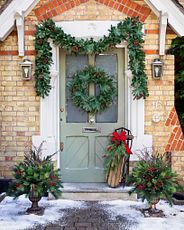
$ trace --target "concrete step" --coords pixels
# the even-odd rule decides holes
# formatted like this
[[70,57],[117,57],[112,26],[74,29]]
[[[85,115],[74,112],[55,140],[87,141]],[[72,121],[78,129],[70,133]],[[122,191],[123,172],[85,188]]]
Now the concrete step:
[[89,200],[93,201],[108,200],[119,200],[117,199],[124,200],[131,200],[135,201],[137,197],[136,198],[136,194],[129,195],[128,193],[132,187],[125,187],[122,185],[116,188],[111,188],[105,183],[63,183],[63,187],[65,187],[61,190],[63,191],[61,199],[82,200],[84,200],[89,201]]

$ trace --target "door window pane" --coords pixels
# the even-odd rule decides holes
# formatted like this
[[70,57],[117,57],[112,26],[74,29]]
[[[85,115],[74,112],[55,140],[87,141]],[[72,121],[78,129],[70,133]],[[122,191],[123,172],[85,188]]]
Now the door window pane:
[[[115,54],[98,54],[100,55],[96,55],[95,59],[96,67],[103,69],[103,70],[111,76],[112,76],[115,81],[117,84],[118,86],[118,72],[117,74],[118,69],[117,64],[117,55]],[[96,118],[96,122],[101,123],[116,123],[118,118],[118,102],[117,98],[115,99],[114,100],[112,106],[108,108],[100,113],[97,113]],[[98,96],[99,92],[99,88],[97,87],[96,87],[96,93]]]
[[[88,116],[89,115],[85,112],[76,107],[73,103],[71,98],[71,94],[70,91],[67,86],[66,87],[66,112],[67,110],[66,118],[66,122],[69,123],[83,123],[87,122]],[[66,55],[66,85],[67,85],[68,82],[71,81],[73,76],[76,72],[81,70],[85,68],[86,65],[88,65],[88,56],[86,55],[77,55],[79,56],[71,55]]]

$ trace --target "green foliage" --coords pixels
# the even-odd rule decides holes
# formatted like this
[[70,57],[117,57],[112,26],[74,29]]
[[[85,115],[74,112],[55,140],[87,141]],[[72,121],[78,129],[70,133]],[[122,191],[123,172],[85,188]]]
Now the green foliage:
[[120,162],[123,156],[124,157],[125,155],[129,156],[128,155],[132,154],[132,152],[129,148],[126,143],[126,132],[124,131],[120,132],[116,131],[112,133],[111,142],[111,144],[107,146],[106,152],[104,156],[105,158],[105,164],[107,172],[111,169],[115,170],[117,169]]
[[84,40],[85,39],[76,39],[69,34],[65,34],[63,30],[55,25],[55,23],[50,19],[38,25],[35,37],[35,49],[37,53],[36,57],[35,80],[35,86],[37,95],[43,97],[48,96],[51,89],[50,80],[50,73],[49,69],[52,63],[52,54],[49,39],[52,39],[54,44],[64,49],[68,52],[76,55],[83,54],[88,54],[101,53],[106,51],[110,49],[125,40],[128,42],[129,56],[129,67],[132,72],[133,76],[131,85],[133,89],[132,92],[136,99],[148,97],[147,78],[145,71],[145,55],[142,49],[142,44],[144,43],[142,29],[142,23],[136,18],[129,18],[129,17],[119,24],[115,27],[112,25],[109,31],[109,35],[102,38],[98,41],[96,41],[92,38]]
[[113,143],[109,145],[106,151],[105,158],[105,163],[106,169],[108,172],[110,168],[111,169],[116,170],[117,169],[120,162],[122,158],[122,157],[126,155],[126,150],[124,144],[122,143],[118,145],[117,145]]
[[[113,100],[117,93],[117,91],[113,79],[102,70],[98,68],[96,68],[92,66],[87,66],[87,67],[80,71],[75,74],[74,73],[73,80],[67,85],[70,89],[73,102],[76,106],[87,112],[94,114],[98,112],[102,111],[111,105],[112,105]],[[96,96],[92,96],[88,95],[89,83],[93,83],[98,86],[100,93]]]
[[177,191],[177,189],[181,189],[181,186],[178,184],[177,179],[177,174],[173,172],[167,161],[163,157],[158,154],[150,156],[149,155],[148,153],[145,153],[141,159],[141,160],[137,162],[135,167],[133,169],[132,174],[128,177],[128,182],[131,183],[135,186],[130,193],[135,192],[144,200],[146,199],[149,203],[156,198],[164,198],[168,200],[171,205],[172,205],[172,197],[173,193]]
[[184,132],[184,129],[184,88],[184,36],[182,37],[178,37],[172,41],[170,52],[175,55],[175,76],[176,74],[175,81],[175,104],[178,115],[182,126]]
[[16,165],[15,166],[13,170],[13,175],[15,179],[13,181],[10,185],[9,189],[8,194],[16,198],[21,195],[24,194],[29,195],[32,191],[32,187],[34,187],[34,192],[40,197],[44,196],[45,193],[49,191],[55,198],[58,198],[61,193],[60,187],[61,189],[62,187],[61,181],[59,173],[59,169],[55,170],[52,162],[51,161],[51,157],[54,155],[46,156],[48,157],[42,159],[41,157],[42,151],[42,143],[38,149],[30,150],[30,152],[29,153],[25,153],[23,161]]

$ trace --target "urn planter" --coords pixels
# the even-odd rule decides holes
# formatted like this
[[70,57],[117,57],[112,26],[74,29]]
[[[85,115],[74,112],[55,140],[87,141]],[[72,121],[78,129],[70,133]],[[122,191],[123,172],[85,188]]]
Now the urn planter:
[[27,209],[27,213],[32,214],[36,214],[42,211],[44,209],[40,207],[39,208],[38,203],[41,199],[41,197],[36,197],[35,195],[35,197],[30,195],[29,198],[29,199],[32,203],[32,206],[31,207]]
[[34,184],[31,185],[31,190],[28,196],[29,199],[32,203],[31,207],[27,209],[26,213],[27,212],[29,214],[43,215],[43,213],[44,209],[40,207],[39,208],[38,202],[41,200],[42,196],[40,196],[37,190],[37,186]]
[[160,211],[156,209],[156,205],[160,200],[160,198],[156,197],[153,199],[152,200],[150,203],[150,208],[149,209],[151,213],[156,213]]

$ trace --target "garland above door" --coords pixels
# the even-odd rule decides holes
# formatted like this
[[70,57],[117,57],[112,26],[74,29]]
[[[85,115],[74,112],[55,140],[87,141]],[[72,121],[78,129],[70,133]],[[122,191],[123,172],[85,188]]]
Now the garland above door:
[[127,41],[128,45],[129,64],[129,68],[133,75],[131,84],[132,88],[132,93],[135,99],[145,98],[148,96],[147,77],[145,73],[145,55],[143,49],[143,44],[144,42],[142,28],[143,24],[139,20],[138,18],[133,18],[127,17],[123,22],[119,22],[116,26],[111,26],[108,36],[103,36],[100,40],[96,41],[92,38],[88,39],[77,39],[69,34],[66,34],[61,28],[56,26],[53,20],[50,19],[43,22],[36,26],[35,45],[36,54],[35,67],[35,87],[37,95],[43,97],[48,96],[51,89],[50,67],[52,63],[52,49],[50,44],[49,39],[52,39],[53,43],[61,48],[65,49],[67,52],[72,53],[76,55],[83,54],[90,54],[101,53],[111,49],[123,41]]

